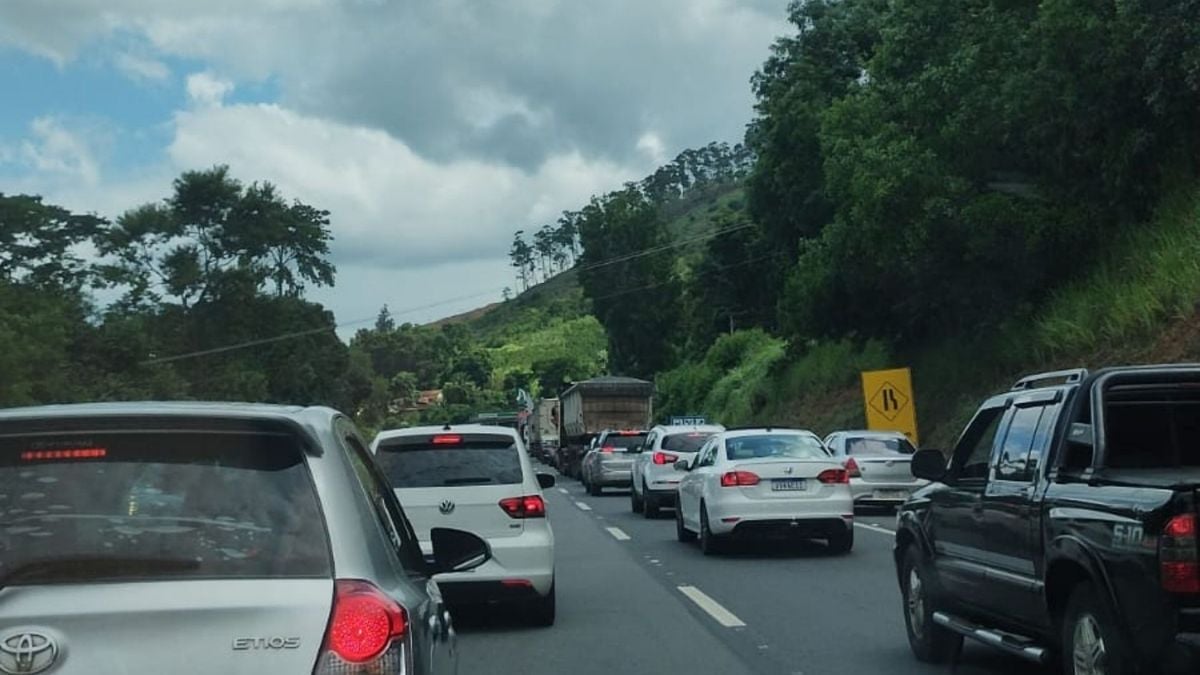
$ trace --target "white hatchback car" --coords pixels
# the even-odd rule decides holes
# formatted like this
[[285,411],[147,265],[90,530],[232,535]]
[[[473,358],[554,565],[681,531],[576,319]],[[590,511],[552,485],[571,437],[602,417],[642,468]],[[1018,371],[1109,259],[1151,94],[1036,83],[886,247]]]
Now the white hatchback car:
[[692,458],[709,437],[725,429],[719,425],[675,426],[660,425],[651,429],[642,445],[637,448],[632,471],[631,498],[631,510],[635,513],[643,513],[646,518],[655,518],[661,506],[674,506],[681,474],[674,469],[675,461]]
[[504,602],[523,606],[534,624],[552,625],[555,617],[554,539],[542,491],[555,483],[551,474],[535,474],[526,449],[515,430],[497,426],[473,425],[418,427],[379,432],[371,448],[412,523],[424,552],[431,554],[430,532],[435,526],[467,530],[485,539],[492,550],[492,559],[470,572],[441,574],[435,577],[446,601],[451,604]]
[[827,540],[831,553],[847,553],[853,547],[853,505],[847,472],[839,460],[832,457],[817,436],[806,430],[761,428],[726,431],[712,436],[692,460],[679,460],[675,466],[684,472],[680,481],[676,523],[678,539],[687,542],[699,537],[704,554],[719,552],[734,537],[781,535]]

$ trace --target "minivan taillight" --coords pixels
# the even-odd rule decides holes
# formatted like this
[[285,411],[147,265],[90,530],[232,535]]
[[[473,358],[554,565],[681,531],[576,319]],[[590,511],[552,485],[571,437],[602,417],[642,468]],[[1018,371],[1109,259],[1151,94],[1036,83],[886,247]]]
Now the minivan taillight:
[[314,675],[365,675],[382,672],[402,672],[405,657],[403,641],[408,631],[408,617],[405,609],[368,581],[352,579],[336,580],[333,606],[323,648]]
[[516,519],[531,518],[541,518],[546,516],[545,503],[541,495],[528,495],[526,496],[507,498],[500,501],[499,506],[511,517]]
[[672,464],[680,458],[677,455],[660,451],[656,451],[652,456],[652,460],[655,465],[663,465]]
[[1167,523],[1159,540],[1159,551],[1161,582],[1164,590],[1177,593],[1200,593],[1200,557],[1197,552],[1197,523],[1195,514],[1183,514],[1173,518]]

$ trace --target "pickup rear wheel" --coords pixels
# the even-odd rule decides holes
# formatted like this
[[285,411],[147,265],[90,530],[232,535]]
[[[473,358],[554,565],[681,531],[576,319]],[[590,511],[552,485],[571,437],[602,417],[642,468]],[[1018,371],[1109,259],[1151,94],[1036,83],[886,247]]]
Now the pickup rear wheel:
[[963,637],[935,623],[932,618],[936,608],[935,603],[929,592],[927,565],[917,546],[909,546],[904,555],[901,580],[906,630],[911,649],[918,660],[933,663],[944,663],[961,647]]
[[1062,627],[1063,662],[1064,672],[1070,675],[1126,675],[1133,672],[1128,651],[1120,634],[1118,625],[1108,605],[1092,584],[1084,583],[1074,589],[1067,604]]

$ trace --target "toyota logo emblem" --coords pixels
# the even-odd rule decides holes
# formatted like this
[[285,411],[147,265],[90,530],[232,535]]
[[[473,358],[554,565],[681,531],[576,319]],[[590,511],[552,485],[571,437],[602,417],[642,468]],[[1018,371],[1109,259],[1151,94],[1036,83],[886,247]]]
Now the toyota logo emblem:
[[0,671],[15,675],[29,675],[42,672],[54,663],[58,655],[58,647],[50,637],[40,632],[22,630],[17,632],[9,633],[0,638]]
[[454,511],[456,507],[455,503],[449,500],[445,500],[440,503],[439,507],[439,511],[443,514],[448,515]]

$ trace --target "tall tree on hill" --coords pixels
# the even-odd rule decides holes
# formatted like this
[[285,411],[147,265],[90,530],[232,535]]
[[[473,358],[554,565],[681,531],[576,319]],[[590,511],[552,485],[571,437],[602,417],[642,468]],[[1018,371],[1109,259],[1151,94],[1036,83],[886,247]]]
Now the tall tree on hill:
[[524,238],[524,230],[517,230],[509,254],[511,261],[511,266],[517,270],[517,278],[522,290],[527,290],[530,286],[530,274],[529,270],[532,257],[532,249]]

